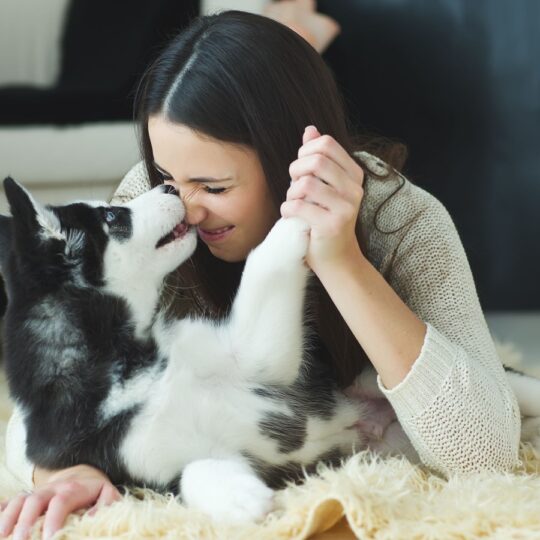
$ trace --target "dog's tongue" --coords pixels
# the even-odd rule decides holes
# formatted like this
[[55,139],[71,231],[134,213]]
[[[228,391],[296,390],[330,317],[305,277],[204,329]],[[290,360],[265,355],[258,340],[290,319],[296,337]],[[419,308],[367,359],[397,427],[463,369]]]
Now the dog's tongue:
[[187,223],[182,222],[176,226],[173,230],[174,237],[177,238],[183,235],[186,231],[188,227]]

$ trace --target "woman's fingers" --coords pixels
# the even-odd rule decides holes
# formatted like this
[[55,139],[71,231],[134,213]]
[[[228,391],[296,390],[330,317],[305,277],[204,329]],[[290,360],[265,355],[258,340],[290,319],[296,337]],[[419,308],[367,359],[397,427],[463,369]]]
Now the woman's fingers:
[[[315,154],[319,154],[325,156],[335,162],[338,166],[349,174],[357,178],[358,172],[361,168],[351,155],[332,137],[328,135],[321,135],[317,137],[311,138],[301,146],[298,152],[298,159]],[[362,177],[358,180],[362,181]]]
[[[310,141],[320,137],[321,135],[319,131],[318,131],[316,127],[311,125],[306,127],[302,138],[302,144],[304,145]],[[299,148],[301,149],[302,147]]]
[[327,210],[335,210],[343,205],[344,199],[337,192],[337,191],[320,179],[313,176],[306,176],[291,184],[287,192],[287,200],[301,199],[308,203],[317,205]]
[[43,526],[43,535],[45,539],[51,536],[57,531],[62,528],[69,514],[77,510],[88,507],[94,503],[98,496],[99,492],[92,485],[89,490],[82,483],[76,482],[67,482],[62,486],[56,490],[56,494],[50,499]]
[[33,494],[21,493],[2,507],[4,507],[0,521],[0,535],[7,535],[14,531],[14,540],[21,540],[28,536],[38,517],[45,513],[45,518],[43,524],[43,538],[49,538],[63,526],[66,519],[69,514],[78,510],[89,507],[97,501],[107,504],[121,498],[120,494],[103,472],[88,465],[77,465],[72,467],[54,472],[48,477],[48,481],[35,490]]
[[285,218],[290,217],[298,217],[303,219],[309,224],[317,223],[324,219],[325,215],[328,215],[328,210],[319,206],[300,199],[296,199],[294,200],[288,200],[283,203],[280,208],[281,215]]
[[349,190],[346,195],[339,192],[325,182],[311,175],[300,177],[297,181],[293,182],[287,192],[287,200],[301,199],[337,212],[345,211],[347,213],[351,212],[356,215],[363,195],[363,189],[358,185],[349,186]]
[[114,486],[107,484],[103,488],[99,497],[94,505],[90,509],[88,512],[89,515],[94,515],[97,511],[101,507],[110,505],[115,502],[121,500],[122,496],[121,494]]
[[42,492],[32,494],[26,497],[24,503],[17,520],[17,524],[14,530],[14,539],[21,540],[29,536],[30,531],[38,519],[46,509],[53,494],[53,492],[47,491],[40,491]]
[[289,168],[289,173],[293,182],[304,176],[314,176],[319,178],[338,190],[344,189],[344,185],[348,182],[345,171],[332,160],[321,154],[312,154],[298,159],[292,162]]
[[0,520],[0,535],[7,536],[13,531],[14,527],[17,522],[22,509],[26,500],[29,495],[25,493],[21,493],[9,501],[2,513]]

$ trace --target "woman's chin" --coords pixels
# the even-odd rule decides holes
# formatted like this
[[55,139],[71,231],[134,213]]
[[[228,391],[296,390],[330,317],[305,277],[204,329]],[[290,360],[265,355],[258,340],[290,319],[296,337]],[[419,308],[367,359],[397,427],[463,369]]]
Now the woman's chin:
[[240,253],[235,250],[228,250],[223,246],[212,246],[208,245],[208,249],[213,256],[225,262],[234,263],[244,261],[247,257],[247,253]]

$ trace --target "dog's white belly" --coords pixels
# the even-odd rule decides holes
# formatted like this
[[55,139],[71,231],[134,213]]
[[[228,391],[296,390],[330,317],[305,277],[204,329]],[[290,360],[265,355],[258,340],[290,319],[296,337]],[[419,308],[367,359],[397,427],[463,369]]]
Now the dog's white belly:
[[329,420],[312,418],[308,420],[305,445],[301,449],[288,453],[280,452],[277,441],[261,434],[259,424],[265,413],[293,414],[285,403],[275,403],[255,394],[246,383],[220,378],[201,380],[188,372],[172,374],[168,369],[151,390],[149,399],[132,421],[127,435],[122,444],[120,454],[131,475],[143,481],[166,485],[176,478],[187,464],[198,459],[211,458],[225,458],[237,456],[244,452],[277,466],[292,461],[308,464],[326,452],[337,447],[346,450],[359,442],[356,431],[344,428],[358,419],[358,410],[353,407],[341,407],[341,413]]
[[277,442],[260,435],[258,423],[266,411],[289,413],[285,405],[274,405],[254,394],[247,385],[214,379],[202,381],[186,371],[173,377],[167,371],[152,389],[148,400],[132,421],[127,435],[122,444],[120,453],[130,473],[136,478],[166,484],[179,475],[184,466],[197,459],[238,455],[240,450],[253,451],[258,455],[278,458]]

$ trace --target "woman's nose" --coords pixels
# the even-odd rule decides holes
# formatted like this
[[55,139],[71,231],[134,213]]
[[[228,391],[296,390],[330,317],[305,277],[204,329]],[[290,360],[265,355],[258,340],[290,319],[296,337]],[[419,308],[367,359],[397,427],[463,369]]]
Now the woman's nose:
[[197,225],[202,222],[206,219],[207,213],[206,209],[202,206],[194,201],[190,200],[184,200],[184,204],[186,209],[186,213],[185,220],[189,225]]
[[197,189],[194,190],[185,194],[180,190],[180,186],[173,180],[168,180],[163,183],[172,191],[175,190],[179,195],[185,207],[186,211],[185,221],[191,225],[197,225],[206,219],[207,213],[206,208],[197,202]]

